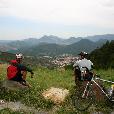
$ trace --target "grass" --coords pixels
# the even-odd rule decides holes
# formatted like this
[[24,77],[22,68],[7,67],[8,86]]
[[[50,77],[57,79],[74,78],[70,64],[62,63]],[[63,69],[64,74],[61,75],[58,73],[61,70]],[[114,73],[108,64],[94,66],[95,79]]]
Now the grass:
[[[4,99],[8,101],[20,101],[25,104],[29,106],[34,106],[34,107],[43,109],[48,110],[52,108],[53,108],[54,104],[53,102],[45,100],[42,96],[42,92],[47,89],[51,87],[65,88],[70,90],[74,84],[72,78],[72,72],[70,70],[64,71],[54,70],[50,70],[46,68],[38,67],[39,68],[35,68],[34,73],[34,78],[30,78],[30,74],[28,72],[27,76],[27,80],[32,86],[29,90],[9,91],[1,91],[0,94],[0,99]],[[2,80],[6,79],[6,71],[7,65],[5,64],[6,65],[2,65],[0,70],[1,70],[0,76],[0,80]]]
[[[15,111],[15,112],[7,108],[5,109],[0,110],[0,114],[28,114],[26,112],[22,111]],[[30,114],[30,113],[29,112],[29,114]]]
[[[107,80],[112,81],[114,82],[114,69],[110,69],[106,70],[101,69],[96,71],[99,76],[100,74],[100,78]],[[111,83],[105,83],[107,82],[104,83],[105,87],[110,88],[111,87]]]
[[[39,109],[48,111],[52,110],[55,106],[56,105],[52,102],[48,100],[48,101],[43,98],[42,93],[45,90],[51,87],[63,88],[66,89],[70,90],[70,94],[66,100],[62,105],[57,106],[58,108],[58,110],[54,113],[59,114],[82,114],[82,112],[77,111],[72,105],[71,101],[71,97],[73,93],[75,84],[74,82],[73,75],[73,71],[71,70],[67,70],[65,71],[61,69],[57,70],[58,69],[52,70],[50,70],[46,68],[40,67],[36,67],[34,70],[34,78],[30,78],[30,74],[28,72],[27,76],[27,80],[32,86],[29,90],[9,91],[1,91],[0,94],[0,99],[3,99],[7,101],[20,101],[25,104],[29,106],[33,106]],[[114,81],[114,70],[112,69],[108,69],[107,71],[103,70],[100,70],[96,71],[102,78],[112,80]],[[6,77],[6,72],[7,64],[3,64],[5,65],[0,66],[0,80],[4,80]],[[103,106],[96,106],[94,110],[94,111],[101,110],[102,112],[106,112],[111,111],[113,110],[105,105],[101,105]],[[4,110],[1,110],[3,111],[1,112],[9,110],[9,114],[21,114],[21,112],[13,112],[8,109]],[[88,109],[87,111],[83,112],[83,114],[88,114],[94,109]],[[5,114],[4,112],[3,114]]]

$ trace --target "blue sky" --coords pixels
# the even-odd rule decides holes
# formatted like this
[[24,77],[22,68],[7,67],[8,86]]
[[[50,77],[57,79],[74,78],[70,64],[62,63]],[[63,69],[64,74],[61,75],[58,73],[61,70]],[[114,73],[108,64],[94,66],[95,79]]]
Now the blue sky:
[[113,23],[114,17],[114,0],[62,0],[12,0],[1,0],[0,3],[0,40],[9,40],[20,39],[31,38],[31,37],[35,38],[39,38],[43,36],[44,35],[53,35],[58,36],[62,38],[68,38],[73,36],[75,37],[95,35],[102,34],[114,34],[114,21]]

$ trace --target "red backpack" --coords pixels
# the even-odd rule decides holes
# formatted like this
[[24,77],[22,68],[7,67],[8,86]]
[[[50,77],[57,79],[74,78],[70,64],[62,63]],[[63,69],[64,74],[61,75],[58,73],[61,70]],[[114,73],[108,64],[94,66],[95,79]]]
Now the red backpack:
[[18,71],[17,67],[12,65],[10,65],[7,69],[7,78],[10,79],[14,78],[16,75]]

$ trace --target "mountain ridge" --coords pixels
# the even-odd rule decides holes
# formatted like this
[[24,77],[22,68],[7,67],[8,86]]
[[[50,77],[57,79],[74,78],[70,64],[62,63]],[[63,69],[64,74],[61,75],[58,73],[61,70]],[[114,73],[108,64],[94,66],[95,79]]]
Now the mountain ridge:
[[98,42],[100,46],[101,45],[107,41],[107,40],[112,41],[110,40],[114,40],[114,34],[108,34],[104,35],[99,35],[84,37],[80,37],[74,38],[76,37],[71,37],[68,39],[63,39],[59,37],[51,35],[47,36],[48,35],[45,35],[39,39],[35,38],[30,38],[22,40],[10,41],[6,41],[6,44],[4,40],[1,40],[0,42],[2,42],[3,42],[3,44],[1,43],[0,46],[0,50],[3,51],[8,51],[12,50],[13,51],[14,49],[14,52],[17,50],[24,48],[31,48],[33,45],[33,48],[36,44],[36,46],[40,44],[54,44],[65,45],[69,45],[79,42],[83,39],[87,39],[94,42],[94,44],[95,42],[97,46]]
[[[53,56],[65,54],[69,54],[76,55],[81,51],[82,51],[82,50],[87,52],[89,53],[95,49],[101,46],[101,43],[96,43],[87,39],[81,39],[80,41],[69,45],[52,44],[47,43],[47,44],[36,45],[32,47],[24,49],[20,49],[19,52],[22,52],[27,55],[34,56],[46,56],[44,55]],[[104,44],[103,42],[102,45]]]

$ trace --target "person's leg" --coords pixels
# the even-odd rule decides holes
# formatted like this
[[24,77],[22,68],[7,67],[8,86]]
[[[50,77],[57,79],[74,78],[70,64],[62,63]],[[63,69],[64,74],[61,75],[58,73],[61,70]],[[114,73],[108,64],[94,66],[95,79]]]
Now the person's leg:
[[79,69],[74,69],[75,82],[75,83],[79,88],[81,81],[81,73]]
[[16,76],[13,78],[9,80],[20,82],[19,83],[25,86],[31,87],[31,85],[27,83],[25,79],[26,79],[26,75],[27,73],[23,71],[19,72],[18,72]]
[[21,71],[22,77],[23,80],[21,84],[26,86],[31,87],[31,85],[27,82],[26,81],[27,71]]
[[75,80],[79,79],[77,80],[81,81],[81,73],[79,69],[76,69],[74,70]]

